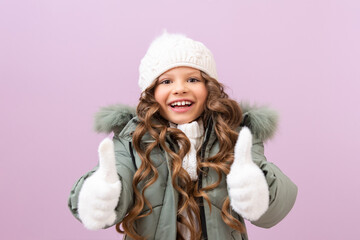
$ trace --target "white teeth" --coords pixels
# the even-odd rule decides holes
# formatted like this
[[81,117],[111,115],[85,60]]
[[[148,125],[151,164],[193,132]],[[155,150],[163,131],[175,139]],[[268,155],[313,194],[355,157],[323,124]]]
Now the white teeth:
[[170,105],[174,107],[175,106],[182,106],[189,105],[193,104],[189,101],[178,101],[180,102],[175,102]]

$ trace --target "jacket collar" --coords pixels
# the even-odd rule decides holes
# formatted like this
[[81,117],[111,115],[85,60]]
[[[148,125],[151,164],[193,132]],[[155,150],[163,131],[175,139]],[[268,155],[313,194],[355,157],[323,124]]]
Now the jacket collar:
[[[139,121],[138,117],[136,115],[136,108],[127,106],[125,105],[117,104],[101,108],[100,111],[95,114],[95,122],[94,127],[97,132],[104,132],[108,133],[112,132],[116,135],[118,135],[130,141],[132,140],[131,134],[135,129]],[[265,106],[261,106],[251,105],[247,103],[240,103],[240,107],[243,113],[243,123],[239,126],[248,126],[254,136],[254,137],[262,141],[265,141],[273,137],[276,131],[278,120],[278,116],[277,112],[270,108]],[[144,141],[152,141],[150,134],[146,133],[143,138]],[[214,126],[210,129],[206,129],[206,131],[211,131],[210,136],[214,136]],[[213,139],[209,139],[210,144]]]

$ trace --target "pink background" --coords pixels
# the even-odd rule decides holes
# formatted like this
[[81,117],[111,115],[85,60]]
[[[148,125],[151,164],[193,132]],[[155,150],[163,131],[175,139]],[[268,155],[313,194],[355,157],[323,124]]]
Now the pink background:
[[276,163],[299,187],[298,199],[291,213],[278,225],[270,229],[260,229],[247,223],[250,239],[359,239],[357,222],[360,212],[359,143],[360,127],[359,96],[360,82],[360,3],[356,0],[304,0],[300,1],[278,0],[267,1],[165,0],[138,1],[50,0],[0,0],[0,66],[1,152],[0,197],[1,239],[32,239],[36,240],[63,239],[120,239],[114,228],[94,232],[86,230],[70,213],[67,207],[68,194],[75,181],[97,163],[97,145],[106,136],[92,132],[93,116],[100,106],[116,103],[136,105],[140,92],[137,83],[139,62],[153,38],[165,28],[170,32],[181,32],[207,45],[215,54],[220,80],[229,88],[228,92],[233,98],[271,106],[279,111],[281,118],[279,130],[274,140],[266,144],[266,153],[268,160]]

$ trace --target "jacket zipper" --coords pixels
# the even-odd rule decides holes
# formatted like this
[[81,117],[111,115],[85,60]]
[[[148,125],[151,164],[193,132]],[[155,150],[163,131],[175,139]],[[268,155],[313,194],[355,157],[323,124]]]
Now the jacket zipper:
[[[202,239],[206,240],[208,239],[206,222],[204,206],[204,201],[202,196],[200,199],[200,218],[201,222],[202,234],[203,238]],[[211,117],[208,122],[208,126],[207,130],[208,130],[205,137],[204,142],[201,149],[201,161],[204,161],[206,147],[208,143],[212,127],[212,124]],[[199,182],[198,187],[199,191],[202,187],[202,171],[200,171],[199,178]]]

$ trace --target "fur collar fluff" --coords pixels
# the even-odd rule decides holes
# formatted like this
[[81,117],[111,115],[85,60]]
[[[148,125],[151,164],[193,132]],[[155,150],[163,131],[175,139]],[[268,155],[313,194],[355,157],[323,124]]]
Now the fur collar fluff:
[[[251,131],[254,137],[260,140],[265,141],[273,137],[276,131],[278,123],[278,113],[269,107],[263,106],[251,105],[247,103],[240,103],[240,107],[243,113],[243,119],[242,126],[247,126]],[[136,116],[136,108],[120,104],[116,104],[105,107],[102,107],[95,115],[95,122],[94,127],[95,131],[108,133],[112,132],[119,133],[125,127],[128,122]]]

